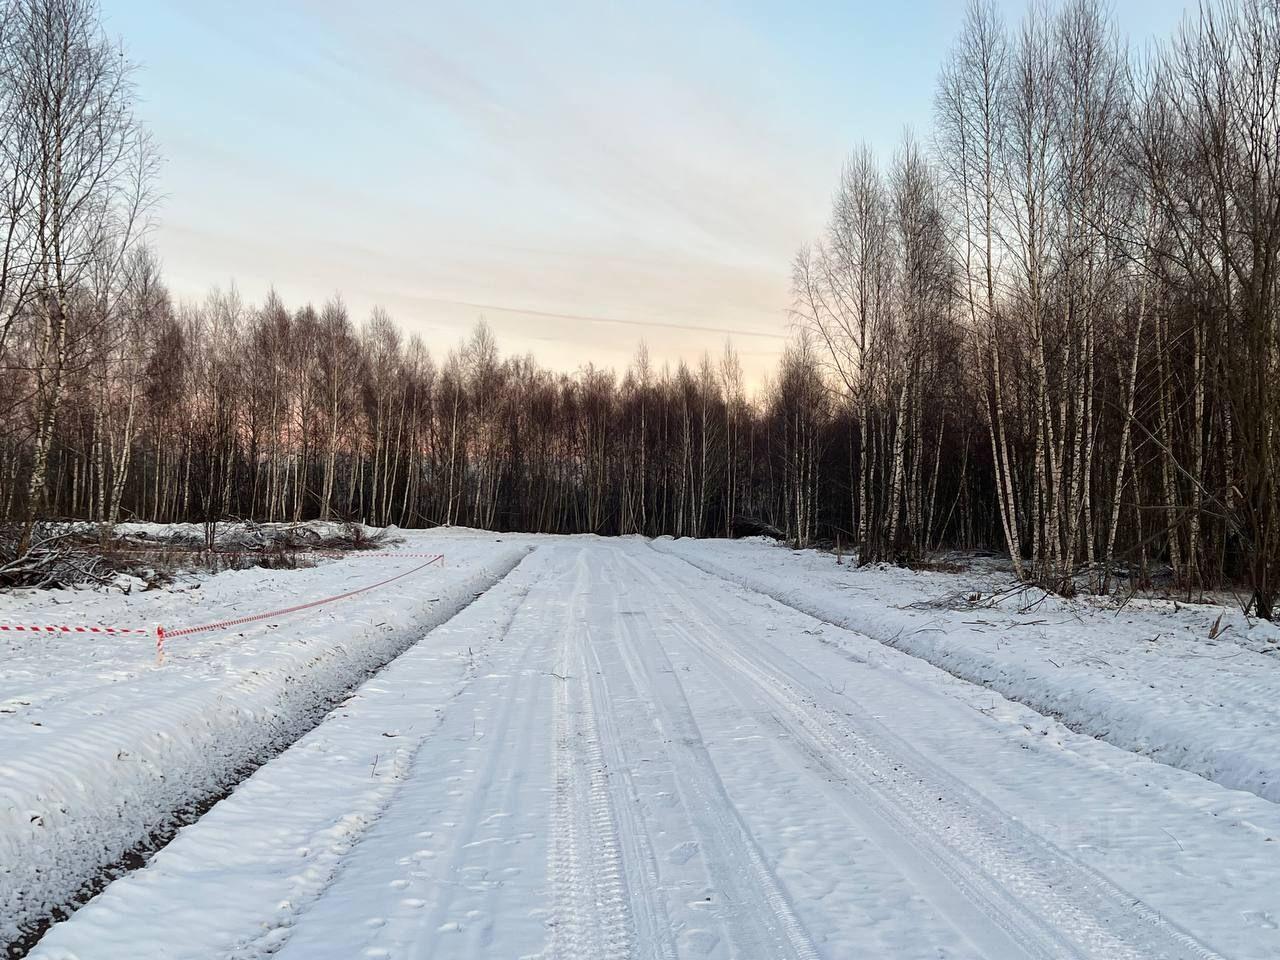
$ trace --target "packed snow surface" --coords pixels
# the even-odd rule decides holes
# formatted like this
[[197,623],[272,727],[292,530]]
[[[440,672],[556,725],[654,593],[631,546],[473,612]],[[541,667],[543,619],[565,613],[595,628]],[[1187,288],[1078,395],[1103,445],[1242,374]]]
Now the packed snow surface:
[[1009,576],[919,572],[884,566],[856,569],[828,554],[792,550],[758,539],[751,541],[661,540],[654,546],[815,617],[867,635],[1058,718],[1072,728],[1234,788],[1280,802],[1280,629],[1268,622],[1250,621],[1235,607],[1135,598],[1123,603],[1113,598],[1066,601],[1034,590],[1010,590]]
[[[418,639],[330,713],[150,859],[47,933],[29,956],[43,960],[498,958],[793,960],[800,958],[1273,958],[1280,955],[1280,808],[1268,800],[1069,728],[1020,702],[834,621],[836,611],[803,612],[799,593],[782,602],[768,594],[863,575],[763,546],[530,537],[442,531],[406,535],[405,550],[436,548],[450,557],[449,580],[398,581],[392,598],[337,610],[321,625],[252,630],[154,669],[122,645],[87,661],[58,648],[52,673],[2,681],[29,702],[1,719],[5,865],[35,854],[26,812],[50,815],[52,794],[33,794],[39,733],[18,730],[35,715],[62,730],[43,766],[76,763],[84,807],[106,806],[116,749],[142,750],[146,731],[219,742],[191,729],[249,673],[290,659],[293,680],[339,668],[289,657],[294,646],[362,648],[391,615]],[[246,604],[324,584],[354,560],[309,571],[221,574],[201,588]],[[1172,664],[1115,639],[1108,649],[1127,677],[1145,669],[1156,690],[1133,695],[1160,730]],[[881,610],[913,614],[920,592],[904,575],[864,572]],[[444,618],[429,601],[469,578],[478,598]],[[129,718],[144,703],[200,698],[200,710]],[[142,614],[145,595],[94,601],[93,614]],[[1276,730],[1254,718],[1254,754],[1275,764]],[[186,750],[149,754],[148,764],[192,776]],[[1248,699],[1223,706],[1223,724],[1247,712]],[[15,767],[10,746],[30,745],[29,763]],[[1218,649],[1257,657],[1252,640]],[[187,602],[169,593],[146,601],[160,607]],[[1002,643],[1015,644],[1028,630],[1010,625]]]

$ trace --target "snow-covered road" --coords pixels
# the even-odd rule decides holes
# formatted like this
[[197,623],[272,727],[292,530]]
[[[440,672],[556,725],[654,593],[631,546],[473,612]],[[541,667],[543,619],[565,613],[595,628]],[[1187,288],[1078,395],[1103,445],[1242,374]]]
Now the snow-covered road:
[[904,653],[807,615],[635,539],[509,538],[536,548],[484,595],[408,649],[321,724],[244,783],[151,860],[48,933],[30,956],[42,960],[281,957],[290,960],[377,958],[744,958],[1191,958],[1280,957],[1280,807],[1083,735]]

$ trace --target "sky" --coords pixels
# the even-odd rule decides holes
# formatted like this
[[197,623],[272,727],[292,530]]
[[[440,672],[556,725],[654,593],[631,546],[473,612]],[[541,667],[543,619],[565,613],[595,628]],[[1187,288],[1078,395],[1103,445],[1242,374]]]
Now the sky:
[[[908,126],[928,136],[936,74],[960,26],[961,0],[806,2],[636,2],[440,3],[429,0],[101,0],[105,27],[137,65],[138,108],[164,155],[157,222],[152,238],[175,298],[192,300],[233,283],[254,304],[273,286],[291,307],[341,294],[357,322],[379,304],[440,357],[485,319],[505,353],[532,353],[546,366],[570,371],[586,364],[624,369],[642,340],[657,363],[719,355],[731,339],[751,384],[771,370],[789,335],[789,264],[799,246],[820,235],[842,162],[864,140],[887,160]],[[1178,0],[1113,0],[1119,30],[1137,44],[1170,32],[1183,12]],[[1027,5],[1006,0],[1006,16],[1016,23]]]

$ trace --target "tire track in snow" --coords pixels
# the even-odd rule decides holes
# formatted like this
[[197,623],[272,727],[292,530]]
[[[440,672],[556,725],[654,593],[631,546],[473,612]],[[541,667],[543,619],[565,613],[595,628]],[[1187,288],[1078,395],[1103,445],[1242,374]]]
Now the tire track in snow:
[[[959,890],[1015,943],[1026,956],[1048,960],[1066,956],[1127,960],[1151,960],[1156,957],[1222,960],[1217,954],[1082,864],[1009,820],[984,799],[928,762],[873,718],[863,715],[847,698],[833,706],[818,676],[769,643],[769,652],[703,639],[722,636],[722,618],[705,595],[677,578],[661,577],[637,562],[636,571],[695,621],[698,629],[675,622],[672,626],[721,678],[725,667],[746,681],[772,706],[769,714],[811,761],[829,769],[855,798],[857,811],[888,830],[877,835],[918,872],[922,864]],[[970,929],[965,932],[980,943],[984,931]],[[939,878],[920,877],[932,885]]]
[[665,651],[655,636],[638,636],[636,624],[626,617],[620,619],[621,645],[638,691],[652,705],[654,722],[667,745],[688,820],[698,838],[700,852],[716,891],[734,911],[723,927],[735,947],[732,956],[781,960],[817,960],[819,955],[790,902],[727,793],[708,754],[681,683]]
[[550,867],[556,894],[556,913],[550,951],[554,960],[631,960],[634,937],[619,839],[614,816],[584,650],[587,643],[584,599],[590,588],[590,572],[584,551],[578,553],[567,629],[561,631],[556,674],[559,681],[555,698],[555,789]]
[[[995,656],[980,654],[970,646],[958,657],[944,655],[942,648],[917,645],[909,640],[917,633],[933,631],[939,621],[932,618],[908,633],[902,624],[896,629],[878,625],[852,611],[840,611],[795,595],[787,589],[764,582],[768,578],[726,569],[713,560],[651,541],[647,545],[658,554],[684,563],[720,581],[834,627],[872,640],[884,647],[927,664],[969,684],[986,688],[1074,731],[1131,754],[1197,776],[1231,790],[1244,790],[1272,803],[1280,800],[1271,790],[1280,780],[1258,772],[1271,768],[1273,757],[1265,751],[1251,760],[1229,746],[1220,750],[1213,737],[1206,741],[1196,736],[1197,719],[1166,718],[1166,734],[1152,740],[1145,732],[1150,715],[1122,690],[1091,700],[1084,710],[1076,703],[1080,690],[1071,685],[1057,692],[1037,682],[1038,678]],[[1188,734],[1180,738],[1177,728]],[[1085,689],[1085,697],[1095,690]]]
[[[605,767],[609,771],[613,809],[625,867],[635,936],[635,955],[638,960],[676,960],[677,954],[670,920],[665,905],[657,861],[647,826],[639,809],[640,797],[635,778],[636,758],[626,753],[622,718],[618,716],[619,703],[625,702],[639,706],[640,700],[632,688],[624,691],[618,677],[608,677],[598,646],[609,641],[589,631],[587,642],[581,645],[581,670],[586,682],[585,695],[590,698],[593,713],[598,722]],[[619,605],[619,592],[610,592],[611,625],[620,622],[623,615]],[[642,721],[634,726],[633,733],[645,729]]]

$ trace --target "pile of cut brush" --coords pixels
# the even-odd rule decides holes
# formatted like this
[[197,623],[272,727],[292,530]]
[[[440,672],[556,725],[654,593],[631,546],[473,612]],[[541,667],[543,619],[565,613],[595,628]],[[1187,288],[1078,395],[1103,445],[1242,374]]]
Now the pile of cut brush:
[[[228,553],[237,552],[304,551],[317,550],[336,551],[374,549],[395,539],[396,527],[378,528],[357,523],[313,520],[294,523],[242,521],[236,520],[205,523],[178,523],[168,524],[129,522],[117,524],[113,530],[112,542],[122,547],[155,548],[164,547],[175,550],[202,550]],[[96,532],[99,528],[92,524],[82,524],[87,531]]]
[[0,588],[25,587],[49,588],[83,584],[108,585],[114,581],[119,571],[98,551],[88,548],[74,532],[53,531],[43,524],[38,524],[33,528],[28,546],[22,547],[24,525],[13,523],[0,525]]
[[362,524],[319,521],[292,523],[260,523],[249,521],[162,524],[126,522],[112,527],[89,521],[49,521],[35,525],[28,549],[22,551],[22,527],[17,524],[0,526],[0,589],[19,587],[48,588],[76,586],[152,587],[173,581],[176,575],[258,567],[277,569],[312,565],[311,551],[339,552],[374,549],[399,539],[394,528],[374,528]]

